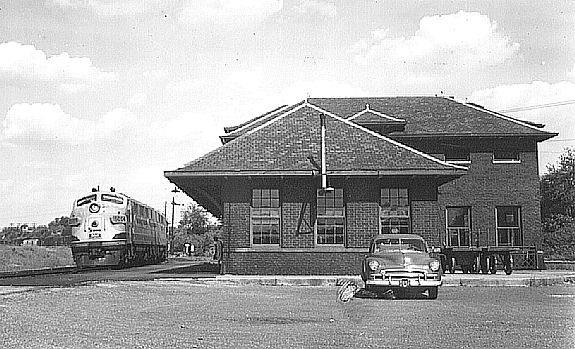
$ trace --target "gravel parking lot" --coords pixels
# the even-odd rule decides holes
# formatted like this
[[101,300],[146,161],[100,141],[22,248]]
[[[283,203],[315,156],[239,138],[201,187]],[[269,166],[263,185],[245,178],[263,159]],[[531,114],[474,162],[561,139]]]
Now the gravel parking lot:
[[5,348],[322,348],[374,348],[395,347],[442,348],[571,348],[575,340],[575,286],[528,287],[457,287],[441,288],[438,300],[394,300],[355,298],[348,303],[337,302],[335,287],[302,287],[236,286],[219,283],[208,284],[191,281],[172,280],[168,281],[123,281],[103,282],[71,287],[33,287],[4,289],[0,296],[0,341]]

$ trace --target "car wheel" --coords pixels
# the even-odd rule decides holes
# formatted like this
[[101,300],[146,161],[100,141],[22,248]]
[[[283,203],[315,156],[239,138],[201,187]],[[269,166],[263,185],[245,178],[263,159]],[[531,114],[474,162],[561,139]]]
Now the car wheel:
[[437,299],[438,293],[438,287],[431,287],[429,288],[428,289],[428,298],[431,299]]

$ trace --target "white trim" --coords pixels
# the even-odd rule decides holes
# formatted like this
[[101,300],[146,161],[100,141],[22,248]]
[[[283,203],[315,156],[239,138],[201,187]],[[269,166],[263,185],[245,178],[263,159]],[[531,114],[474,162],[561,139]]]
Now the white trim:
[[521,164],[521,160],[500,160],[492,159],[492,163],[495,164]]
[[470,160],[445,160],[445,162],[456,165],[469,165],[473,162]]
[[307,101],[299,106],[294,108],[293,109],[270,120],[269,120],[261,125],[245,133],[244,136],[249,135],[260,130],[261,129],[266,127],[284,118],[285,117],[290,115],[309,105]]
[[250,126],[259,121],[261,121],[262,118],[266,118],[282,112],[286,109],[290,107],[292,105],[285,105],[274,111],[264,114],[259,118],[255,119],[247,124],[223,136],[224,137],[235,134],[235,133],[240,131]]
[[366,104],[366,109],[363,110],[355,114],[348,118],[346,119],[348,120],[352,120],[360,116],[369,112],[382,118],[387,119],[391,121],[404,123],[407,122],[403,119],[400,119],[392,117],[383,113],[373,110],[369,108],[369,104]]
[[445,166],[451,167],[455,169],[468,170],[468,167],[454,165],[438,159],[428,154],[422,152],[377,133],[366,128],[362,126],[340,117],[313,104],[308,103],[301,106],[307,106],[319,112],[327,115],[338,120],[378,138],[385,141],[421,156],[425,157],[427,159]]

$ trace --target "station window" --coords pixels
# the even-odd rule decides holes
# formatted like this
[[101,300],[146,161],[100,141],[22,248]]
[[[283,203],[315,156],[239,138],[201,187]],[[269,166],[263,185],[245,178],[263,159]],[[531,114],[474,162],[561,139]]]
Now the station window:
[[447,237],[447,246],[471,246],[471,241],[470,237],[471,229],[471,207],[446,207]]
[[252,244],[257,245],[279,245],[280,229],[280,202],[278,189],[253,189],[252,194],[250,218],[251,222]]
[[450,149],[445,151],[444,153],[445,159],[446,162],[457,163],[469,163],[471,162],[470,153],[468,150],[461,148],[453,148],[455,149]]
[[498,246],[523,246],[523,238],[521,224],[521,208],[517,206],[502,206],[496,208],[497,241]]
[[380,230],[382,234],[397,233],[410,233],[410,208],[408,192],[408,188],[381,188],[380,207]]
[[493,162],[496,163],[519,163],[520,161],[520,155],[518,151],[495,151],[493,154]]
[[344,245],[345,223],[345,217],[344,194],[343,189],[339,188],[331,190],[317,189],[317,201],[316,238],[316,243],[319,245]]

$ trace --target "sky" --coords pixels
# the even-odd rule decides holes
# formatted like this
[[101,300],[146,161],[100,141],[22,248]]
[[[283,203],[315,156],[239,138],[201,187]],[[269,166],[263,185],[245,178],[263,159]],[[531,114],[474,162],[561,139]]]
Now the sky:
[[271,0],[0,0],[0,227],[15,224],[47,224],[55,218],[70,215],[73,201],[89,192],[93,186],[110,187],[163,211],[167,201],[190,202],[184,194],[170,192],[174,187],[164,177],[162,172],[177,169],[222,144],[217,136],[224,134],[223,127],[236,125],[279,106],[314,97],[403,96],[443,94],[464,101],[477,103],[496,111],[511,110],[507,115],[545,124],[547,129],[560,135],[539,145],[539,173],[555,162],[566,147],[575,147],[575,62],[575,1],[524,1],[400,0],[395,1]]

